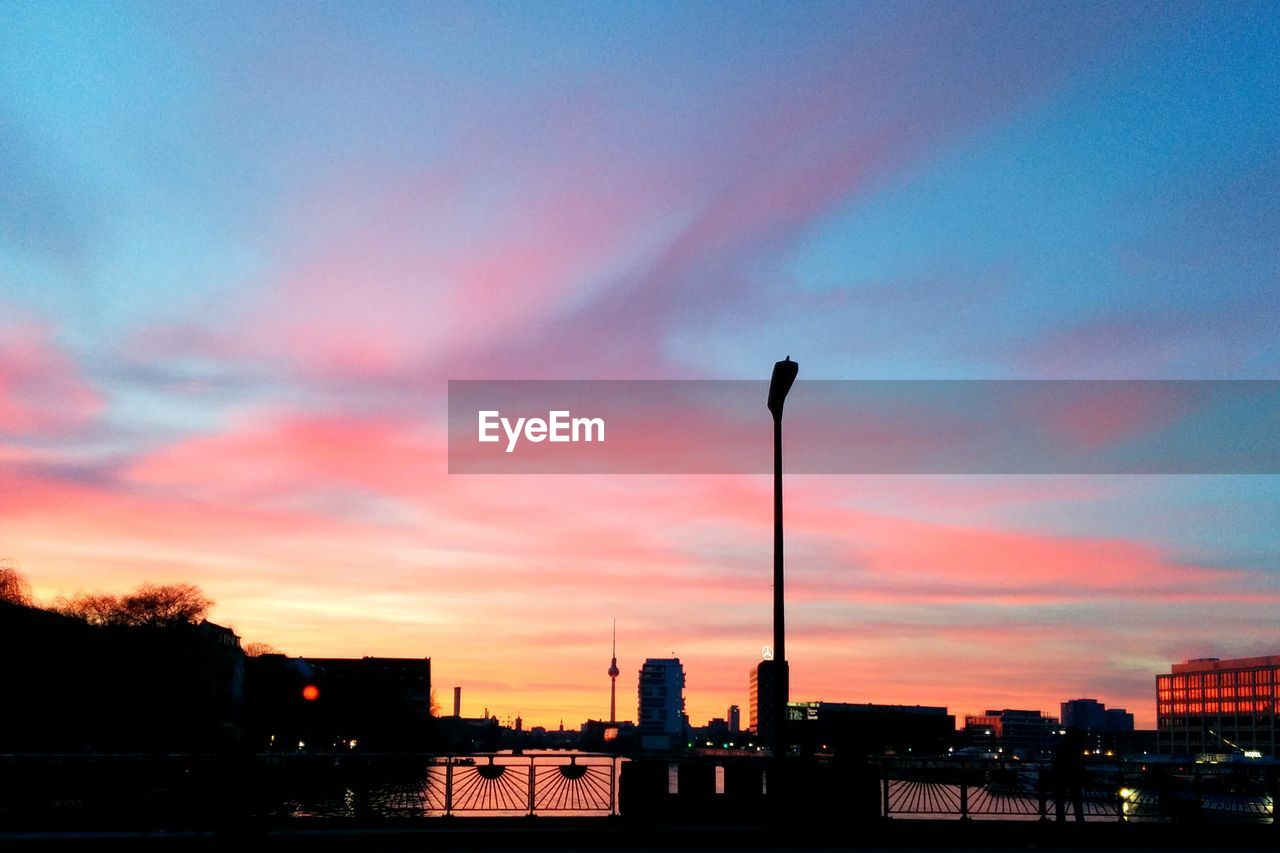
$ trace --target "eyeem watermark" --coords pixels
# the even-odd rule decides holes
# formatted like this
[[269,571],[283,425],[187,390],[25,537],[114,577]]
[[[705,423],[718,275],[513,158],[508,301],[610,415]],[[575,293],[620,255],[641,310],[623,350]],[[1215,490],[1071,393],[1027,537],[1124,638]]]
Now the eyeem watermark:
[[478,441],[484,443],[496,443],[500,441],[499,428],[506,435],[506,453],[513,453],[521,438],[534,443],[546,441],[557,443],[605,442],[605,421],[598,417],[573,417],[568,410],[550,410],[546,419],[535,417],[530,418],[520,417],[513,422],[508,418],[502,416],[500,410],[484,410],[478,412]]
[[[1053,475],[1160,474],[1280,474],[1280,380],[799,380],[788,397],[784,466],[795,474]],[[769,382],[762,380],[450,380],[448,401],[450,473],[463,474],[753,474],[772,471],[772,423],[766,406]]]

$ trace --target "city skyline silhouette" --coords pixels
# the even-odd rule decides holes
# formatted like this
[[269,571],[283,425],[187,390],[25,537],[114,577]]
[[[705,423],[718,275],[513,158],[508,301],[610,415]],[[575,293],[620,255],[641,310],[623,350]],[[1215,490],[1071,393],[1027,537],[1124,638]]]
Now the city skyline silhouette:
[[[630,796],[634,814],[747,818],[784,811],[801,789],[856,803],[857,820],[924,814],[1052,819],[1063,803],[1095,822],[1273,814],[1276,768],[1258,747],[1274,732],[1280,596],[1280,298],[1280,4],[1264,3],[785,2],[253,4],[0,0],[0,579],[15,579],[0,615],[24,688],[7,707],[39,750],[1,753],[0,815],[58,823],[60,803],[79,803],[93,831],[136,806],[147,829],[238,816],[440,816],[459,811],[570,812],[589,793],[598,818]],[[718,723],[736,704],[744,721],[784,666],[796,735],[769,758]],[[775,582],[769,370],[785,381],[801,362],[786,408],[785,586]],[[1084,750],[1053,717],[1083,698],[1106,704]],[[1181,753],[1143,766],[1158,714]],[[645,684],[662,712],[640,730]]]

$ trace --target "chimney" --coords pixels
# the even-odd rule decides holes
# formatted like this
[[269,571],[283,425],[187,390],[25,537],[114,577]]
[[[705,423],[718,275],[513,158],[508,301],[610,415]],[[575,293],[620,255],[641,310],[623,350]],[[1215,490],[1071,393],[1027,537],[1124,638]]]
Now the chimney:
[[462,690],[461,686],[454,686],[454,693],[453,716],[456,718],[461,717],[461,694]]

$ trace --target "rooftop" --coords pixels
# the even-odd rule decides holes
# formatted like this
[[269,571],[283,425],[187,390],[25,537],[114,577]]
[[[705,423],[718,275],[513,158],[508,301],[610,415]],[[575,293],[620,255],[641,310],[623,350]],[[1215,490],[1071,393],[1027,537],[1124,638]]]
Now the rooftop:
[[1230,659],[1206,658],[1192,659],[1179,664],[1173,664],[1172,672],[1176,674],[1194,672],[1199,672],[1223,670],[1250,669],[1264,667],[1280,667],[1280,655]]

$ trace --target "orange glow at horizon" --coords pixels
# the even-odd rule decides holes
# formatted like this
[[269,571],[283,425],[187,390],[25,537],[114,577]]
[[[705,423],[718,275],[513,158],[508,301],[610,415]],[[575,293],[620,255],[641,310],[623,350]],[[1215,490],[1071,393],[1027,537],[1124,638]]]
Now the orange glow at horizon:
[[[297,657],[431,657],[437,691],[463,685],[467,717],[481,711],[550,728],[607,717],[611,619],[619,625],[619,718],[635,715],[634,675],[646,657],[680,656],[688,676],[687,712],[696,725],[747,703],[747,678],[770,634],[770,493],[768,477],[473,477],[448,475],[438,433],[416,416],[326,416],[274,410],[245,411],[222,431],[171,443],[132,461],[114,483],[52,476],[23,448],[0,471],[6,556],[17,556],[40,601],[88,590],[122,592],[146,581],[196,583],[216,604],[209,618]],[[1144,538],[1066,535],[1007,521],[1000,514],[1030,505],[1087,505],[1135,486],[1102,478],[1054,478],[972,482],[945,478],[795,477],[788,484],[788,643],[794,699],[947,706],[957,716],[990,708],[1031,707],[1056,715],[1059,702],[1087,695],[1132,711],[1141,727],[1154,724],[1153,676],[1177,659],[1270,649],[1278,594],[1259,587],[1251,572],[1198,564]],[[1231,650],[1201,613],[1206,605],[1230,606],[1234,618]]]
[[[527,726],[574,727],[584,719],[607,719],[611,619],[619,620],[619,718],[635,716],[635,674],[646,657],[680,656],[687,674],[686,709],[695,725],[747,704],[747,676],[770,637],[768,554],[769,493],[766,478],[513,478],[497,491],[474,478],[438,476],[425,483],[395,471],[385,456],[401,452],[394,442],[364,441],[354,423],[341,445],[369,448],[343,463],[351,482],[373,477],[409,518],[330,518],[261,493],[256,480],[239,492],[237,452],[222,452],[223,480],[213,485],[183,478],[181,488],[103,493],[79,483],[25,482],[19,468],[0,471],[0,494],[22,495],[29,512],[9,517],[7,537],[41,601],[92,588],[122,591],[147,580],[195,582],[216,602],[209,618],[296,657],[432,657],[436,694],[464,686],[464,716],[524,717]],[[1261,649],[1269,642],[1275,596],[1250,589],[1248,575],[1170,561],[1157,547],[1137,540],[1071,537],[1006,529],[988,520],[926,521],[860,508],[859,493],[885,487],[830,478],[797,478],[789,494],[789,644],[794,699],[947,706],[958,717],[992,708],[1031,707],[1054,715],[1063,700],[1089,695],[1134,713],[1140,727],[1154,724],[1153,676],[1175,660],[1219,652],[1212,627],[1194,619],[1208,601],[1231,607],[1242,616],[1234,630],[1239,641]],[[270,445],[275,465],[300,479],[307,459],[315,476],[327,476],[328,453],[283,442]],[[1022,501],[1028,490],[984,494],[982,486],[953,486],[955,507]],[[904,498],[937,504],[937,482],[899,490]],[[1074,500],[1094,494],[1072,481],[1061,489]],[[592,506],[591,515],[564,516],[556,506]]]

